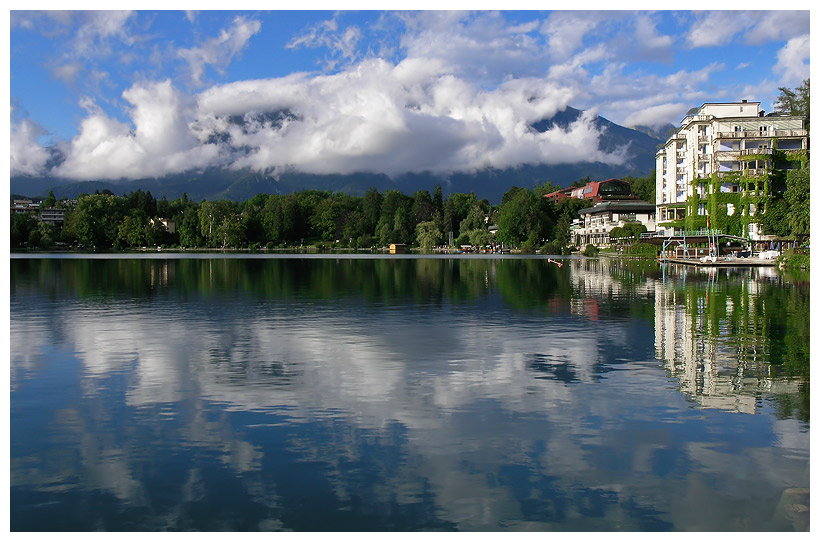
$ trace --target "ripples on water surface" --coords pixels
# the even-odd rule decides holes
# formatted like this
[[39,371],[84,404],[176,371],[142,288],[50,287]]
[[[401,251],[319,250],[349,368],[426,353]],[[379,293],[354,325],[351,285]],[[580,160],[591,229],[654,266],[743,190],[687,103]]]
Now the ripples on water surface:
[[733,270],[710,273],[609,260],[567,260],[562,269],[539,258],[279,258],[154,256],[150,258],[11,258],[11,529],[21,530],[804,530],[808,527],[809,431],[809,283],[768,270]]

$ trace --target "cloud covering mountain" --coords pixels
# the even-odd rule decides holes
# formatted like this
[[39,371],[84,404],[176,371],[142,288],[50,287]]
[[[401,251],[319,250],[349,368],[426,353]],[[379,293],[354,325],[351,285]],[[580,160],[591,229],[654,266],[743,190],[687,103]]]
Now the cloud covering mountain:
[[[452,174],[530,165],[562,165],[591,162],[626,167],[631,157],[628,146],[602,149],[597,113],[625,125],[658,128],[678,121],[687,109],[703,101],[740,98],[741,78],[730,87],[714,87],[734,62],[727,47],[708,57],[678,61],[685,47],[690,51],[743,41],[748,48],[777,41],[783,44],[756,89],[769,94],[744,97],[770,100],[776,87],[808,77],[808,19],[803,12],[744,12],[736,15],[734,32],[706,33],[707,28],[724,28],[725,13],[679,14],[608,12],[454,12],[386,12],[361,15],[291,12],[258,13],[12,12],[12,110],[10,166],[12,175],[43,175],[78,180],[143,179],[211,168],[244,169],[275,176],[290,172],[345,175],[360,172],[396,176],[411,173]],[[31,114],[46,108],[24,92],[37,67],[21,67],[37,49],[55,84],[54,96],[73,101],[76,127],[59,134],[48,126],[55,119]],[[565,110],[572,105],[586,111],[571,123],[538,130],[532,126]],[[299,31],[289,24],[297,17],[303,23]],[[300,58],[300,63],[282,64],[289,57]]]

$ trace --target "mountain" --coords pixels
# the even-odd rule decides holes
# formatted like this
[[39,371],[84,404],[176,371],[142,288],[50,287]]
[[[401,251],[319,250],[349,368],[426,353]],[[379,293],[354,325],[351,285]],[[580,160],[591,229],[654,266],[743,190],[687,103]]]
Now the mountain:
[[665,142],[678,128],[678,127],[671,123],[669,123],[659,128],[654,128],[646,126],[633,126],[632,129],[638,131]]
[[[80,194],[106,190],[122,196],[138,189],[151,192],[154,197],[174,199],[185,193],[194,201],[228,199],[240,202],[260,193],[285,194],[306,189],[316,189],[362,195],[371,187],[382,192],[395,189],[410,195],[419,190],[433,191],[439,183],[444,194],[474,192],[479,199],[485,198],[495,203],[500,202],[502,195],[513,186],[530,188],[547,181],[566,187],[579,179],[601,180],[628,176],[641,177],[649,175],[654,170],[656,149],[666,141],[655,132],[650,133],[621,126],[599,116],[594,121],[597,128],[602,131],[599,148],[607,153],[626,146],[631,159],[623,166],[614,166],[598,162],[555,165],[528,164],[506,169],[489,168],[473,172],[460,172],[443,175],[428,173],[408,173],[392,178],[384,174],[368,173],[319,175],[294,172],[284,173],[276,177],[258,172],[218,168],[130,181],[78,181],[47,177],[13,176],[10,180],[11,193],[33,197],[44,196],[52,189],[57,198],[73,198]],[[533,129],[543,132],[555,126],[566,128],[581,115],[582,111],[569,107],[550,118],[532,124]]]

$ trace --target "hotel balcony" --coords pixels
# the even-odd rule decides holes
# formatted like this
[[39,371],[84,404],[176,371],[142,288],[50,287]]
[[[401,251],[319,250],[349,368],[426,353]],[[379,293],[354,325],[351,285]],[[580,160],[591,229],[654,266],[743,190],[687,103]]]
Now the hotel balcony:
[[746,149],[739,151],[740,156],[759,155],[769,155],[773,154],[773,149],[769,148],[758,148],[756,149]]
[[716,139],[727,139],[750,138],[766,138],[799,137],[808,137],[808,130],[798,129],[800,130],[784,130],[762,131],[744,131],[718,132],[716,135]]

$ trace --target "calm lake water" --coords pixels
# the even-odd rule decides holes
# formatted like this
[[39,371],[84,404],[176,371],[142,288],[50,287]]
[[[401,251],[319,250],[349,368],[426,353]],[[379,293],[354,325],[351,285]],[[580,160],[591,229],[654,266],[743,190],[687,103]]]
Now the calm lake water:
[[614,260],[565,259],[561,268],[539,257],[312,257],[154,254],[138,256],[32,257],[13,254],[10,263],[10,522],[12,530],[201,530],[390,531],[394,530],[709,531],[804,530],[808,528],[809,448],[809,282],[765,269],[699,270]]

